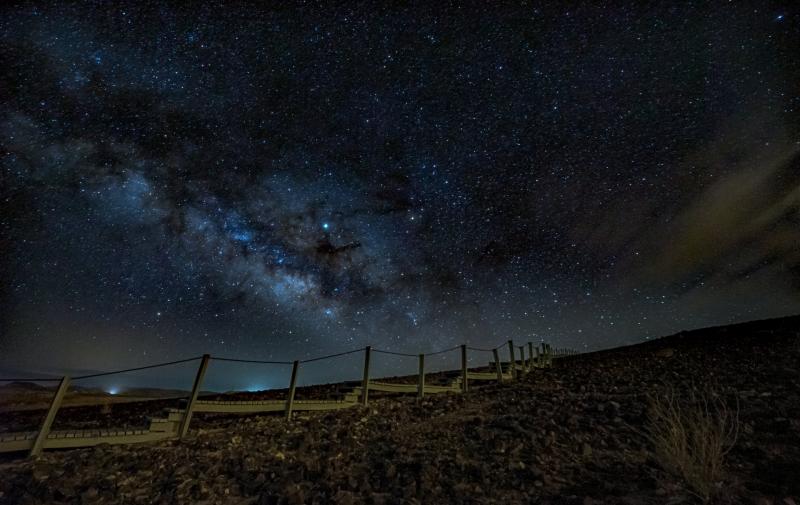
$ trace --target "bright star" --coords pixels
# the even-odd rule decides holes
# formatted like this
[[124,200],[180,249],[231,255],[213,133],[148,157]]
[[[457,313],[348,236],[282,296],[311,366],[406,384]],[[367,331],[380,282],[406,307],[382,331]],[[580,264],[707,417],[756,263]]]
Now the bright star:
[[323,229],[328,230],[330,227],[329,223],[323,223],[322,226]]

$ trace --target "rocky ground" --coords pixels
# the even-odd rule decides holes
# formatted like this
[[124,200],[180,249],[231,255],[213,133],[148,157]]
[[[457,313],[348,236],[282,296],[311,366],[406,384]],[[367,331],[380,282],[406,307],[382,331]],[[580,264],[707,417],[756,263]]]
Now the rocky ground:
[[0,462],[0,503],[72,503],[377,504],[514,503],[641,504],[698,502],[682,480],[666,472],[654,456],[647,438],[647,396],[669,386],[683,395],[694,388],[713,388],[733,410],[739,409],[740,428],[716,503],[800,504],[800,317],[796,317],[679,334],[641,345],[567,358],[547,370],[537,370],[516,383],[483,385],[464,395],[450,394],[427,397],[420,403],[409,397],[375,399],[369,407],[328,413],[298,415],[291,423],[275,416],[199,418],[188,440],[140,446],[108,446],[47,453],[37,459]]

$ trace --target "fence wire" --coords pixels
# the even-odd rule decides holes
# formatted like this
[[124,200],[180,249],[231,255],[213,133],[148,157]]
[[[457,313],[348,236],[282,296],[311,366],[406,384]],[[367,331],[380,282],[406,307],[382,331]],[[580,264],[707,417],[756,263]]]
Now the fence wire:
[[416,354],[403,353],[399,352],[385,350],[377,349],[371,349],[373,353],[374,352],[384,354],[399,356],[406,357],[418,357],[418,355]]
[[[78,380],[125,373],[184,363],[201,359],[202,355],[185,359],[133,368],[84,375],[72,377],[73,380]],[[285,365],[293,365],[292,361],[276,361],[243,359],[222,357],[211,357],[212,360],[243,363]],[[366,347],[352,350],[298,361],[300,363],[309,363],[365,351]],[[62,378],[0,378],[0,382],[58,382]],[[370,349],[377,353],[406,357],[416,357],[419,355],[379,349]],[[424,356],[434,356],[458,350],[462,347],[458,345],[447,349],[425,353]],[[493,352],[506,346],[506,343],[490,349],[467,346],[467,349],[479,352]]]
[[266,364],[285,365],[292,365],[294,362],[286,361],[273,361],[255,360],[243,359],[220,357],[213,357],[212,355],[211,360],[231,362],[246,363]]
[[136,371],[161,367],[184,363],[201,359],[202,356],[195,357],[169,362],[162,363],[127,369],[104,372],[72,377],[72,380],[77,380],[111,375]]
[[61,380],[61,378],[0,378],[0,382],[57,382]]
[[449,352],[460,349],[460,345],[451,348],[433,352],[425,353],[425,356],[430,356],[437,355]]
[[365,351],[366,348],[355,349],[350,351],[323,356],[304,360],[300,360],[299,363],[308,363],[322,360],[337,357],[356,353]]
[[481,352],[494,352],[494,351],[499,349],[499,347],[497,347],[490,349],[481,348],[471,347],[468,346],[467,349],[469,350]]

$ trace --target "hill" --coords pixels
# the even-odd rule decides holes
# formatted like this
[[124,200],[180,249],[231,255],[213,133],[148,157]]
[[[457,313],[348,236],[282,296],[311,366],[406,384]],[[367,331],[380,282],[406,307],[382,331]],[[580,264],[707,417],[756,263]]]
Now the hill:
[[60,452],[49,452],[34,460],[9,461],[0,467],[0,503],[176,503],[299,504],[499,503],[654,504],[699,501],[685,480],[665,468],[648,437],[648,398],[671,390],[683,401],[690,401],[693,393],[714,392],[713,400],[738,416],[738,438],[728,456],[715,501],[722,503],[800,503],[800,335],[800,316],[692,331],[641,344],[561,359],[553,368],[535,371],[516,382],[478,386],[465,395],[442,395],[418,401],[409,397],[379,398],[366,408],[298,416],[290,423],[277,416],[201,416],[187,441],[135,446],[107,446]]

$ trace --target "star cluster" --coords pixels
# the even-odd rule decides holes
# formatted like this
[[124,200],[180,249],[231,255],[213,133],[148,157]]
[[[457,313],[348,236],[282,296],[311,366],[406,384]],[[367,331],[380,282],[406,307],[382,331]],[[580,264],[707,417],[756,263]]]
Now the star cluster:
[[[395,6],[302,3],[272,7],[240,4],[178,8],[155,2],[38,2],[4,7],[0,23],[0,160],[2,166],[0,367],[21,370],[105,369],[203,353],[269,359],[300,359],[367,345],[414,353],[460,344],[495,345],[511,337],[591,350],[692,327],[787,314],[800,311],[800,157],[800,23],[790,4],[622,6],[463,6],[441,3]],[[318,372],[321,379],[337,377],[334,368]]]

